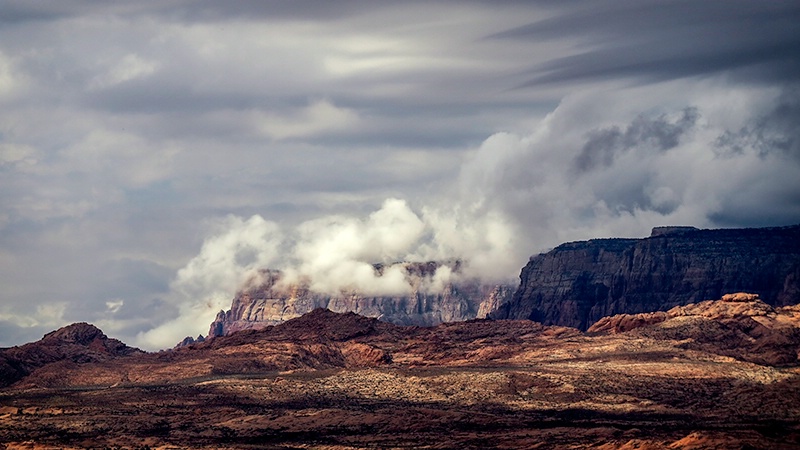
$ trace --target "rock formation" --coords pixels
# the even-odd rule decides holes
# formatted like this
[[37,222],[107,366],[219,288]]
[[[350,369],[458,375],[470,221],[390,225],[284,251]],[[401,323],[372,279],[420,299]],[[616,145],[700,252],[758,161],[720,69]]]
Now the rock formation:
[[[233,300],[230,311],[220,311],[209,329],[208,337],[222,336],[246,329],[258,329],[299,317],[318,308],[323,308],[336,312],[354,312],[361,315],[400,325],[432,326],[441,323],[483,318],[490,312],[511,299],[514,290],[509,286],[483,284],[476,280],[449,282],[439,289],[427,289],[441,264],[433,262],[421,263],[402,263],[409,285],[409,294],[398,296],[367,296],[354,291],[335,295],[313,292],[305,284],[293,284],[286,286],[280,283],[282,275],[279,271],[267,270],[262,271],[260,281],[240,291]],[[379,276],[385,266],[378,264],[373,267]],[[458,272],[460,263],[455,262],[450,265],[453,272]]]
[[[25,346],[21,354],[43,363],[43,354],[81,356],[96,350],[95,360],[76,364],[66,359],[45,364],[11,386],[0,388],[0,448],[338,448],[495,448],[612,449],[739,448],[797,449],[800,442],[800,379],[796,352],[800,345],[800,306],[774,308],[744,293],[658,313],[667,317],[620,332],[617,327],[635,322],[611,317],[603,330],[590,333],[526,320],[476,320],[442,324],[432,327],[400,326],[350,313],[341,314],[322,309],[262,330],[247,330],[159,353],[135,353],[101,338],[102,333],[83,324]],[[794,357],[794,361],[762,358],[766,355]]]
[[16,347],[0,350],[0,387],[7,386],[29,375],[37,369],[46,366],[56,363],[75,364],[103,361],[120,357],[143,353],[141,350],[127,346],[119,340],[108,338],[101,330],[94,326],[86,323],[76,323],[47,334],[39,341]]
[[707,301],[673,308],[666,312],[658,312],[634,314],[623,314],[602,318],[587,330],[591,333],[618,333],[633,332],[644,337],[682,341],[680,347],[688,349],[699,350],[759,364],[780,365],[797,365],[800,349],[800,305],[774,308],[761,301],[756,294],[736,293],[724,295],[721,301]]
[[718,298],[727,293],[744,291],[754,293],[772,307],[800,303],[800,225],[774,228],[701,230],[690,227],[657,227],[650,237],[641,239],[598,239],[563,244],[549,252],[532,257],[520,274],[521,283],[511,300],[489,316],[499,319],[528,319],[544,323],[575,327],[584,330],[604,316],[668,310],[673,307]]
[[175,349],[188,346],[196,343],[200,343],[205,341],[205,337],[201,334],[196,338],[192,337],[193,336],[188,336],[186,337],[174,347]]

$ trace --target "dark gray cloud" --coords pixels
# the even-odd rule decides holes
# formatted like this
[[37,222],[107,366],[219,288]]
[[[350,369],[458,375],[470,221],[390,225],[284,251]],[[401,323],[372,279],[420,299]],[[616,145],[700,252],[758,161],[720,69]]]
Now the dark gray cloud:
[[243,0],[226,4],[211,0],[191,1],[180,0],[145,4],[137,1],[127,1],[107,2],[92,0],[66,0],[58,2],[46,2],[9,0],[0,5],[0,16],[3,22],[10,24],[18,24],[33,21],[50,21],[77,16],[83,14],[106,14],[111,13],[127,17],[150,16],[177,22],[210,22],[270,19],[303,19],[328,20],[344,17],[373,8],[384,6],[383,2],[372,2],[347,0],[334,2],[323,2],[316,0],[303,0],[288,2],[277,0]]
[[525,86],[549,83],[560,83],[578,80],[595,79],[607,80],[622,77],[643,78],[649,81],[660,81],[684,77],[705,75],[712,73],[746,68],[753,70],[742,73],[744,77],[766,79],[770,82],[783,79],[796,80],[800,63],[797,59],[796,50],[800,44],[800,39],[791,42],[748,49],[705,49],[696,50],[690,42],[703,36],[697,36],[693,38],[687,38],[686,46],[668,50],[660,43],[655,42],[642,46],[624,46],[590,52],[555,60],[537,69],[542,74],[527,82]]
[[576,7],[566,6],[554,17],[494,34],[491,38],[522,40],[533,39],[572,39],[576,44],[574,54],[553,59],[536,65],[532,70],[533,77],[523,85],[530,86],[551,83],[566,83],[577,80],[629,78],[654,81],[740,70],[742,77],[770,82],[781,80],[797,80],[800,64],[798,49],[800,45],[800,7],[796,2],[784,1],[761,3],[746,1],[673,1],[619,2],[587,2]]
[[679,117],[672,121],[664,115],[653,119],[643,116],[639,116],[623,130],[616,126],[604,129],[590,131],[587,140],[580,153],[575,160],[575,166],[580,171],[588,171],[597,166],[609,166],[613,164],[614,159],[619,153],[629,151],[633,149],[637,151],[665,151],[677,146],[682,135],[695,126],[699,116],[697,109],[689,107],[684,109]]
[[222,3],[211,0],[200,0],[162,6],[158,13],[183,21],[197,22],[217,22],[221,20],[233,20],[284,19],[334,20],[365,12],[375,8],[385,7],[391,2],[354,0],[347,0],[332,2],[328,2],[316,0],[301,0],[288,2],[279,0],[245,0],[229,3]]
[[76,8],[85,10],[85,6],[81,7],[82,2],[76,2],[67,0],[62,2],[45,2],[17,0],[4,1],[0,6],[0,23],[7,25],[5,26],[22,24],[33,21],[50,21],[72,16],[79,13]]
[[784,90],[776,106],[765,114],[755,118],[748,124],[735,131],[728,130],[717,138],[715,144],[721,156],[740,155],[748,151],[754,152],[763,158],[771,153],[780,152],[793,158],[800,159],[800,114],[800,89],[795,87]]

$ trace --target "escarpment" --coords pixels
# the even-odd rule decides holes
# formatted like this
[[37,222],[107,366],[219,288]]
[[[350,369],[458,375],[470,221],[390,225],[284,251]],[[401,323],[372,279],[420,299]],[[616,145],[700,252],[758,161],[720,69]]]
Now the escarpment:
[[800,303],[800,224],[795,226],[753,229],[727,229],[703,230],[690,227],[657,227],[649,237],[640,239],[597,239],[563,244],[549,252],[532,257],[522,270],[520,284],[511,301],[499,307],[490,317],[498,319],[528,319],[548,324],[575,327],[584,330],[604,316],[669,310],[674,307],[721,297],[725,294],[744,291],[756,294],[767,304],[775,307]]
[[[366,295],[356,290],[334,294],[315,292],[304,282],[282,283],[282,272],[271,270],[263,270],[259,281],[236,293],[229,311],[220,311],[210,326],[209,336],[222,336],[246,329],[259,329],[299,317],[320,307],[338,313],[352,312],[399,325],[429,326],[486,317],[488,313],[511,299],[514,287],[507,285],[485,284],[475,279],[461,279],[455,276],[455,281],[448,281],[433,287],[436,270],[444,263],[426,262],[421,263],[401,263],[408,285],[408,292],[401,295]],[[379,277],[388,266],[378,264],[374,268]],[[459,263],[455,261],[450,268],[453,272],[459,271]]]

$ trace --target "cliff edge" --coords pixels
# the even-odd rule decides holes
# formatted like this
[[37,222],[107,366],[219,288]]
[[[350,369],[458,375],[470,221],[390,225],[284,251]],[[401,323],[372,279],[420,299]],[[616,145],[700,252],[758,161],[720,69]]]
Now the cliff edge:
[[[401,263],[410,290],[406,295],[384,296],[365,295],[356,291],[344,292],[334,295],[312,291],[307,284],[299,283],[286,284],[281,282],[282,275],[280,271],[262,270],[259,281],[239,291],[234,298],[230,310],[219,312],[209,328],[208,337],[225,336],[240,330],[259,329],[299,317],[316,309],[321,308],[340,313],[353,312],[360,315],[399,325],[433,326],[442,323],[482,318],[511,299],[514,291],[513,286],[484,284],[476,280],[459,280],[445,283],[440,289],[427,289],[441,263],[427,262],[423,263]],[[386,268],[381,265],[375,265],[376,274]],[[455,262],[451,269],[457,273],[459,263]]]
[[530,319],[548,325],[570,326],[585,330],[602,317],[615,315],[668,310],[675,307],[720,298],[725,294],[737,292],[755,293],[765,303],[772,306],[782,306],[800,303],[800,225],[786,227],[706,230],[689,227],[657,227],[649,237],[640,239],[597,239],[563,244],[549,252],[532,257],[520,273],[520,284],[511,301],[499,307],[490,317],[497,319]]

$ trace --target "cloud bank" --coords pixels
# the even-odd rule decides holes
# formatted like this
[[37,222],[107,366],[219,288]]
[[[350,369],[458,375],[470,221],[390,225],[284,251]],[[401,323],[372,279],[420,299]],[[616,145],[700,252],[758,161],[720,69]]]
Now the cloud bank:
[[798,171],[800,6],[795,1],[677,0],[402,2],[243,1],[235,3],[176,0],[167,3],[68,1],[53,3],[10,1],[0,3],[0,291],[0,345],[17,345],[70,322],[91,321],[116,338],[152,348],[172,345],[171,336],[204,333],[209,314],[226,306],[243,277],[262,266],[282,268],[298,277],[311,275],[318,290],[356,285],[370,292],[400,290],[399,273],[375,280],[370,265],[382,261],[463,258],[466,270],[490,279],[514,278],[529,256],[564,241],[603,236],[645,236],[652,226],[674,224],[714,227],[787,225],[800,222]]
[[[178,272],[175,287],[192,295],[182,295],[181,319],[185,326],[178,331],[173,321],[149,333],[168,339],[141,342],[153,346],[170,344],[197,327],[196,322],[210,322],[218,308],[226,308],[235,291],[253,270],[266,267],[283,270],[289,283],[304,279],[314,291],[334,294],[355,291],[368,295],[402,295],[411,292],[403,270],[398,266],[379,276],[372,265],[378,263],[459,259],[464,262],[464,275],[502,283],[514,279],[528,256],[564,241],[607,236],[645,237],[652,227],[667,224],[706,227],[757,224],[764,220],[789,223],[800,215],[800,165],[797,131],[786,118],[797,112],[796,92],[773,91],[771,102],[761,102],[768,94],[756,90],[740,97],[740,111],[718,107],[716,94],[695,97],[690,105],[642,112],[628,101],[639,94],[635,91],[569,96],[527,134],[499,133],[490,136],[464,160],[458,178],[435,198],[413,209],[405,199],[386,199],[380,208],[364,217],[335,215],[309,220],[288,231],[256,215],[246,220],[232,216],[224,224],[225,231],[207,239],[199,255]],[[779,209],[758,203],[770,197],[781,199]],[[598,104],[612,105],[595,114],[586,111]],[[202,304],[205,309],[201,318],[195,307]],[[204,303],[196,301],[202,298],[215,299]]]
[[[507,252],[511,249],[500,245],[502,222],[492,223],[493,218],[475,218],[469,221],[430,210],[419,213],[413,211],[405,200],[391,198],[384,201],[380,208],[364,218],[336,215],[309,220],[290,230],[257,214],[247,219],[230,216],[216,224],[217,232],[205,240],[199,254],[180,270],[172,283],[168,299],[178,307],[178,316],[136,336],[136,344],[146,348],[163,348],[172,346],[185,336],[197,334],[198,324],[209,324],[219,310],[229,308],[232,297],[238,289],[258,279],[260,269],[280,270],[283,274],[280,282],[288,286],[297,283],[307,284],[311,291],[333,295],[344,295],[354,292],[368,296],[400,296],[412,294],[414,288],[404,267],[393,263],[461,260],[463,268],[455,275],[447,265],[439,268],[431,279],[418,288],[428,291],[439,291],[454,277],[479,277],[489,282],[507,282],[510,278],[507,270],[513,262]],[[380,272],[375,268],[375,264],[385,264]]]

